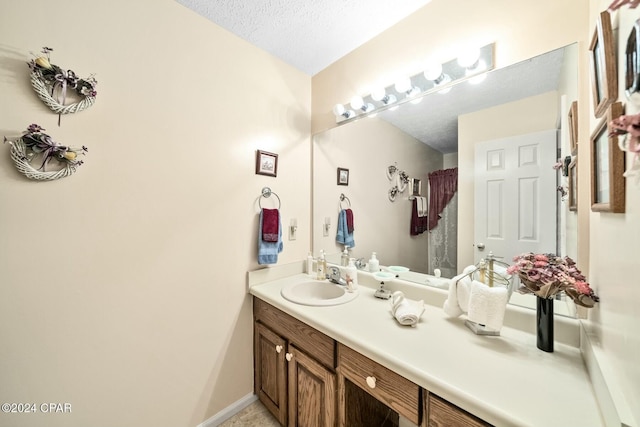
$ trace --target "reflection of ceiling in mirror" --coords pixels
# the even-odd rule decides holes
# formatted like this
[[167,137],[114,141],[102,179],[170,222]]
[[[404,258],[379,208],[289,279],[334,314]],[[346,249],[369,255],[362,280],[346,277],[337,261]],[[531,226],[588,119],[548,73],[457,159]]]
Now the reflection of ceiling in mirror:
[[508,67],[489,72],[483,82],[474,85],[466,82],[453,86],[452,90],[445,94],[433,93],[425,96],[419,104],[406,103],[395,110],[387,110],[378,114],[380,118],[389,122],[406,133],[443,153],[457,153],[457,116],[462,115],[558,89],[564,54],[564,48],[553,51]]

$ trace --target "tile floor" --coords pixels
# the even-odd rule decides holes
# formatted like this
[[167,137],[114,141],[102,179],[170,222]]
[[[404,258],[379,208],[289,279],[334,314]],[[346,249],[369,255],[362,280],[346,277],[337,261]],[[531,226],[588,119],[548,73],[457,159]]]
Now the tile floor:
[[260,401],[256,401],[226,421],[219,425],[219,427],[280,427],[280,425],[274,417],[269,412]]

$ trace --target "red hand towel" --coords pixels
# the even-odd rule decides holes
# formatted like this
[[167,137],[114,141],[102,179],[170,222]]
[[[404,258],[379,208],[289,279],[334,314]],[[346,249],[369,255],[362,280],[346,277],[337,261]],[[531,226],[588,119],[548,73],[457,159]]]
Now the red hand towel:
[[354,220],[353,213],[351,209],[346,209],[347,228],[348,234],[352,234],[354,230]]
[[262,218],[263,221],[262,226],[262,240],[266,242],[277,242],[279,235],[279,213],[278,209],[263,209],[263,213]]

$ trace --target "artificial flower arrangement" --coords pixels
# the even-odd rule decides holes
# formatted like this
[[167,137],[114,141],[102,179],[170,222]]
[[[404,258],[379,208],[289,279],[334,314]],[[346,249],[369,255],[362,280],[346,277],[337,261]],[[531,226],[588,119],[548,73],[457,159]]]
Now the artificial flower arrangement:
[[[96,88],[97,82],[93,76],[86,78],[79,78],[73,70],[68,69],[66,70],[50,62],[50,53],[54,50],[48,47],[44,47],[40,55],[31,60],[28,64],[31,71],[31,82],[34,89],[40,98],[50,109],[59,114],[75,113],[83,110],[94,104],[97,93]],[[77,96],[81,98],[80,102],[66,105],[67,91],[69,89],[73,90]]]
[[[42,131],[46,130],[37,124],[31,124],[19,139],[14,141],[8,140],[5,136],[4,143],[8,142],[12,145],[11,156],[18,170],[30,179],[41,180],[51,180],[67,176],[73,173],[83,162],[79,157],[88,151],[87,147],[83,146],[79,149],[66,146],[54,141],[52,137]],[[46,167],[54,159],[63,168],[53,171],[46,171]],[[41,163],[39,168],[35,169],[30,163],[37,158]]]
[[640,114],[634,115],[622,115],[612,120],[609,124],[611,129],[610,136],[621,135],[625,137],[618,140],[619,148],[623,151],[628,152],[633,154],[632,166],[623,175],[627,177],[635,175],[639,183],[640,181]]
[[551,254],[542,254],[524,253],[513,258],[514,264],[508,267],[507,273],[512,275],[517,274],[523,286],[518,291],[522,293],[532,293],[541,298],[550,299],[560,292],[565,292],[578,305],[589,308],[593,307],[599,298],[587,282],[585,277],[577,267],[575,262],[569,257],[562,257]]

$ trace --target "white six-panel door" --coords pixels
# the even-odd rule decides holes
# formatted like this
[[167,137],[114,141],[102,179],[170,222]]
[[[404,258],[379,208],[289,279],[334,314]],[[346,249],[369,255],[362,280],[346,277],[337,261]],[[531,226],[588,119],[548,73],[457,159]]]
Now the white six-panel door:
[[556,253],[556,180],[557,172],[552,167],[557,162],[556,145],[556,130],[549,130],[535,133],[477,143],[475,149],[475,263],[487,256],[491,250],[495,256],[504,257],[504,262],[511,263],[512,257],[523,252],[546,253]]

